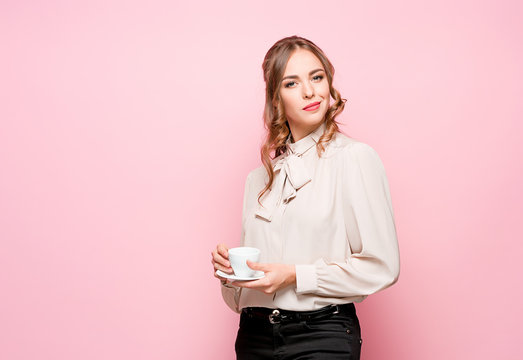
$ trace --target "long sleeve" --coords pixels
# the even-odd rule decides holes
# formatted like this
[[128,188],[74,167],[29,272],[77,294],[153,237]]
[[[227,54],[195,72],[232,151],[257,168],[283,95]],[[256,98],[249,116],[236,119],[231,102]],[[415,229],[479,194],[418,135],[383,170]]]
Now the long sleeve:
[[[242,290],[242,288],[230,285],[226,282],[221,282],[221,290],[222,296],[225,302],[234,312],[239,313],[242,311],[239,308],[239,300]],[[250,179],[251,173],[246,177],[243,199],[242,220],[240,246],[244,246],[245,236],[245,224],[247,205],[250,187]]]
[[366,296],[391,286],[398,280],[400,268],[399,252],[393,211],[388,181],[382,161],[375,150],[367,144],[359,142],[343,148],[343,190],[341,195],[343,200],[343,215],[347,238],[351,251],[350,256],[343,261],[330,261],[320,257],[312,264],[296,264],[296,294],[315,294],[319,296],[339,297]]

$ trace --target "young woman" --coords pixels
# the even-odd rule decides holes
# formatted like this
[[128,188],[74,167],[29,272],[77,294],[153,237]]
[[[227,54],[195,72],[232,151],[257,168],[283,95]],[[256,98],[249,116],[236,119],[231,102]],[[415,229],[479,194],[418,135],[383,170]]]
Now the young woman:
[[354,304],[395,283],[399,275],[399,252],[388,180],[381,159],[373,148],[340,132],[334,118],[343,110],[345,101],[333,86],[334,68],[322,50],[308,40],[295,35],[278,41],[268,50],[263,63],[266,97],[264,116],[268,136],[261,149],[262,166],[251,171],[246,178],[243,207],[241,246],[259,247],[261,254],[259,263],[247,262],[250,268],[265,272],[263,278],[247,281],[226,281],[233,273],[228,260],[228,246],[220,243],[212,253],[213,271],[220,272],[222,296],[229,307],[241,315],[235,346],[237,359],[359,359],[362,341],[360,326]]

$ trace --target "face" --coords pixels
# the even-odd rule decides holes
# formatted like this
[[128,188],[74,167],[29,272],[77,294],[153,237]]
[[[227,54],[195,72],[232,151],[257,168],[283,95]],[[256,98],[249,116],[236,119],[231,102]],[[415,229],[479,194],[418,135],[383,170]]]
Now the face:
[[[294,141],[297,141],[311,133],[323,122],[330,103],[330,95],[328,82],[324,68],[319,59],[311,52],[307,50],[299,48],[291,55],[286,66],[280,87],[280,96]],[[307,108],[310,104],[317,104]]]

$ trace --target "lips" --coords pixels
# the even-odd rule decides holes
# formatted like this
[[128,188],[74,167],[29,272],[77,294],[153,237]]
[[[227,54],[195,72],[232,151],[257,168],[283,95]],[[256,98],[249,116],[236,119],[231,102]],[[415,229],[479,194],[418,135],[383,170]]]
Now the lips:
[[314,108],[317,108],[319,106],[320,102],[315,102],[310,104],[309,104],[302,109],[305,110]]

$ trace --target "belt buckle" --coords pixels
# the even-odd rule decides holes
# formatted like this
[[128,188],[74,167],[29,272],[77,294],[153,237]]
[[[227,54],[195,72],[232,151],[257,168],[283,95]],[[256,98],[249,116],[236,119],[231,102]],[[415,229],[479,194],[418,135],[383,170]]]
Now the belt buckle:
[[333,308],[335,308],[335,311],[331,314],[334,315],[339,313],[339,307],[336,303],[336,305],[332,305]]
[[269,322],[272,324],[280,323],[281,319],[279,310],[275,309],[272,314],[269,315]]

